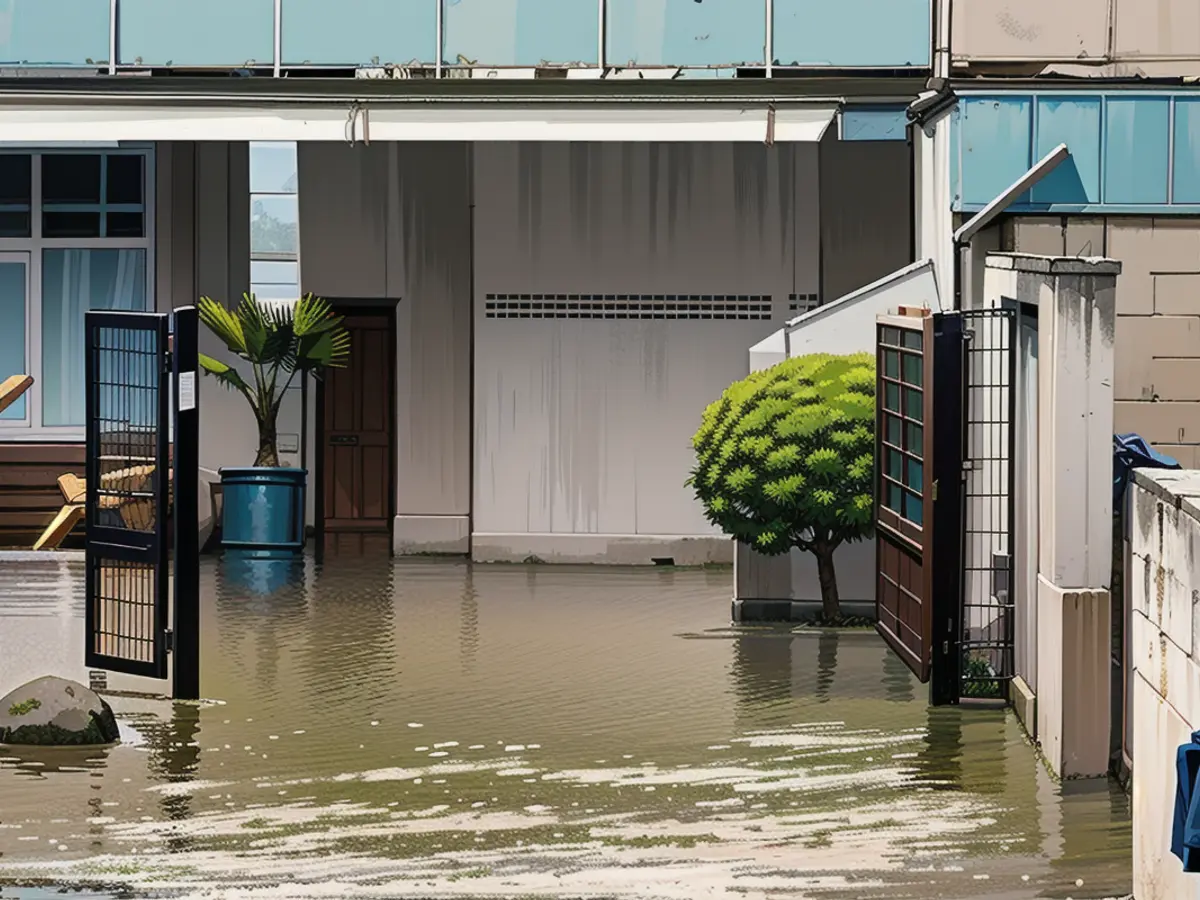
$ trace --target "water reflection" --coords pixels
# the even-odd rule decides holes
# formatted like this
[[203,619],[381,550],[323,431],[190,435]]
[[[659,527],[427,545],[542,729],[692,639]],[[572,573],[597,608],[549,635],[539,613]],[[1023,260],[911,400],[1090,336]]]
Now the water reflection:
[[19,861],[87,864],[89,853],[132,854],[144,888],[184,870],[200,891],[282,871],[295,880],[394,879],[393,895],[584,895],[642,898],[684,889],[693,865],[702,886],[770,895],[826,883],[810,896],[1002,896],[1028,900],[1069,884],[1080,871],[1121,893],[1128,883],[1128,810],[1109,792],[1057,788],[1045,778],[1008,712],[927,707],[925,690],[873,632],[728,627],[729,572],[670,570],[604,570],[413,561],[386,563],[329,556],[322,564],[307,562],[273,587],[211,561],[203,569],[203,693],[224,705],[177,704],[138,725],[145,742],[115,748],[93,770],[0,763],[1,812],[26,830],[0,831],[0,879]]

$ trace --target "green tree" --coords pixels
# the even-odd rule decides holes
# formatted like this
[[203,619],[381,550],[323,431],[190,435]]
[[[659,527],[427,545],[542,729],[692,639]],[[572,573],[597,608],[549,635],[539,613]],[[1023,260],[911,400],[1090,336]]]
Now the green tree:
[[236,310],[230,310],[208,297],[201,297],[198,307],[200,321],[238,357],[250,364],[251,377],[248,381],[233,367],[204,354],[198,354],[201,368],[225,386],[242,394],[250,405],[258,425],[259,445],[254,467],[278,467],[277,420],[282,400],[297,373],[307,371],[319,379],[327,368],[345,368],[349,357],[350,336],[328,301],[308,294],[293,304],[261,305],[251,293],[245,295]]
[[834,621],[839,617],[839,599],[833,552],[843,543],[863,540],[872,534],[874,470],[875,362],[871,353],[844,355],[814,354],[789,360],[736,382],[705,410],[701,426],[692,441],[697,460],[688,482],[703,505],[708,519],[732,537],[765,555],[781,555],[796,547],[816,555],[825,621]]

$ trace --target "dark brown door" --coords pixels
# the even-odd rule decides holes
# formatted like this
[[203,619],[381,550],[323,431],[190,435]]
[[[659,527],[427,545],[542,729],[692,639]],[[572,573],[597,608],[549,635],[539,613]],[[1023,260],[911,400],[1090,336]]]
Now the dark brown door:
[[351,347],[348,367],[327,372],[322,392],[322,516],[324,551],[334,553],[390,553],[393,503],[395,396],[395,331],[392,311],[347,313],[343,323],[350,333]]

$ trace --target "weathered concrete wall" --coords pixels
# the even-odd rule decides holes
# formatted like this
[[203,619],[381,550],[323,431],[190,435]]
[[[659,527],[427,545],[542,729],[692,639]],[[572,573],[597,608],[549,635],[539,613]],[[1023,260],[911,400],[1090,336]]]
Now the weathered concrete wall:
[[1200,219],[1139,216],[1097,218],[1069,216],[1063,217],[1018,217],[1006,224],[1005,248],[1023,253],[1071,256],[1105,256],[1122,262],[1122,285],[1118,298],[1114,394],[1116,432],[1136,432],[1186,467],[1200,467]]
[[1200,898],[1200,880],[1183,873],[1180,861],[1169,853],[1176,782],[1175,749],[1190,740],[1191,731],[1200,729],[1200,476],[1200,470],[1137,470],[1131,483],[1129,537],[1131,566],[1125,577],[1129,590],[1133,734],[1133,815],[1134,893],[1138,900],[1184,900]]

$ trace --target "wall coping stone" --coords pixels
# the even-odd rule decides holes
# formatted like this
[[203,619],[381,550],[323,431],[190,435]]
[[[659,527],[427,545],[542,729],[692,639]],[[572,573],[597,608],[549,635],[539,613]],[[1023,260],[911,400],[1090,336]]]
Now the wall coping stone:
[[1068,257],[1042,256],[1018,253],[1004,253],[992,252],[987,255],[985,265],[989,268],[1055,275],[1119,275],[1122,270],[1122,263],[1118,260],[1101,257]]
[[1133,470],[1132,479],[1139,487],[1154,494],[1164,501],[1181,510],[1200,522],[1200,470],[1183,469],[1179,470],[1148,468],[1138,468]]

